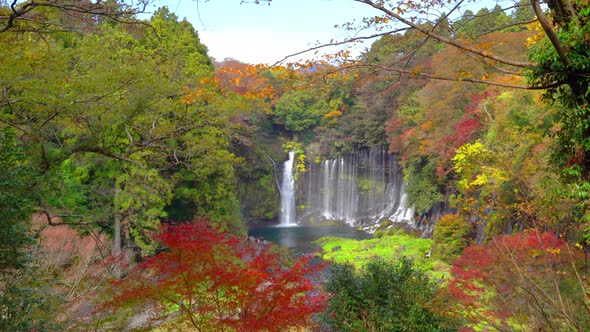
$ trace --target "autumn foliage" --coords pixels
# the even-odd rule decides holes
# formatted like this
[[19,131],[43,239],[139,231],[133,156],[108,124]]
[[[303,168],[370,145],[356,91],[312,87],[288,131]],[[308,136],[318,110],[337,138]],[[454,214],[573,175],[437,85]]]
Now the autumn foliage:
[[585,279],[581,278],[578,270],[574,268],[579,259],[577,252],[567,246],[566,242],[553,233],[529,230],[515,235],[497,236],[485,245],[474,245],[465,249],[462,256],[456,260],[451,270],[452,277],[449,283],[448,288],[453,297],[459,301],[461,307],[479,327],[486,326],[501,329],[514,329],[515,324],[534,327],[538,330],[563,330],[557,326],[569,325],[566,330],[586,330],[589,316],[588,298],[584,293]]
[[282,265],[278,254],[272,252],[272,247],[255,241],[243,241],[235,236],[222,233],[202,219],[192,223],[163,225],[156,238],[161,242],[163,249],[160,253],[142,262],[127,278],[113,283],[115,295],[104,307],[139,306],[149,311],[157,311],[157,319],[176,317],[180,314],[181,319],[187,321],[199,331],[235,330],[240,331],[283,331],[289,327],[300,327],[309,325],[313,314],[323,310],[326,301],[310,278],[321,269],[321,265],[310,265],[310,257],[299,258],[288,268]]

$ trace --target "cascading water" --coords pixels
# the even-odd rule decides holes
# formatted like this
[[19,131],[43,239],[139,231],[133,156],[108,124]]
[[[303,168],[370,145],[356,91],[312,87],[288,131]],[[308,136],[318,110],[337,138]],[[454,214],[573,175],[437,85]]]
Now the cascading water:
[[323,220],[338,220],[354,226],[368,226],[376,224],[386,219],[396,222],[412,223],[414,209],[407,207],[407,196],[404,192],[403,176],[394,155],[389,154],[382,148],[375,148],[370,150],[361,151],[335,159],[328,159],[321,162],[308,165],[308,171],[300,176],[298,186],[299,190],[297,200],[304,205],[300,219],[305,222],[319,222]]
[[280,225],[278,226],[285,227],[296,226],[295,201],[295,184],[293,171],[295,151],[289,151],[289,159],[283,164],[283,175],[280,193],[281,199],[281,206]]

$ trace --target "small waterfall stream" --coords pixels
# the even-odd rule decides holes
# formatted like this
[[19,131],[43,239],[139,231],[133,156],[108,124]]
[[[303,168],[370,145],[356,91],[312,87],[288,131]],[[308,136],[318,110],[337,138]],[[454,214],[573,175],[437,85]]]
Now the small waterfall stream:
[[281,199],[281,206],[280,225],[278,226],[285,227],[296,226],[295,201],[295,183],[293,171],[295,151],[290,151],[288,160],[284,162],[283,169],[283,175],[280,193]]

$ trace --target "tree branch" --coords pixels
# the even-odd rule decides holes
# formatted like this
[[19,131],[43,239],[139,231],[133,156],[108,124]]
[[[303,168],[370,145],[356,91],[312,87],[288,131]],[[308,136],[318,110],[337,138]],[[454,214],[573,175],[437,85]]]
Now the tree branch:
[[[402,74],[406,74],[412,76],[446,81],[461,82],[478,83],[509,88],[512,88],[526,90],[543,90],[559,86],[562,83],[556,82],[551,84],[540,86],[532,86],[513,84],[498,82],[472,78],[450,77],[440,76],[414,71],[395,68],[385,67],[381,67],[382,70],[396,72]],[[353,65],[359,67],[368,65]],[[342,68],[345,69],[352,68],[353,66]],[[369,66],[374,68],[374,65]]]
[[386,8],[380,3],[376,3],[370,0],[353,0],[357,2],[363,3],[383,12],[387,15],[394,18],[402,23],[419,31],[423,34],[464,51],[478,55],[482,57],[496,61],[500,63],[522,68],[531,68],[536,66],[536,63],[528,62],[516,61],[500,57],[486,51],[470,46],[440,35],[418,24],[414,23],[410,20],[406,19]]
[[291,54],[284,57],[280,60],[268,67],[270,68],[275,67],[279,65],[288,59],[308,52],[320,49],[333,46],[339,46],[345,44],[351,43],[356,41],[373,39],[387,35],[397,33],[408,30],[410,28],[402,28],[393,30],[368,36],[349,38],[342,41],[324,44],[309,48],[296,53]]
[[[55,215],[50,212],[48,208],[44,207],[40,207],[40,213],[46,217],[48,225],[53,226],[75,225],[79,226],[84,225],[90,225],[106,223],[106,222],[97,221],[93,222],[82,222],[84,216],[82,215],[63,214],[59,214]],[[56,222],[52,221],[56,218],[76,218],[80,221],[76,222],[72,222],[62,221]]]
[[[24,20],[23,16],[37,8],[42,7],[55,8],[67,14],[69,13],[88,14],[90,17],[85,20],[94,21],[96,15],[109,18],[121,23],[130,23],[147,24],[137,20],[133,16],[139,13],[144,12],[150,1],[140,1],[136,7],[126,7],[122,10],[117,10],[100,3],[82,2],[83,5],[60,3],[56,0],[42,1],[29,0],[21,4],[17,4],[17,0],[13,0],[10,6],[11,14],[0,16],[0,20],[5,21],[0,29],[0,33],[13,29],[17,20]],[[52,25],[56,23],[37,21],[36,23]],[[18,29],[18,31],[37,31],[34,29]],[[121,19],[125,17],[129,17],[129,19]]]
[[481,37],[494,32],[509,28],[509,27],[526,25],[527,24],[531,24],[537,21],[537,19],[533,19],[533,20],[526,21],[516,22],[509,24],[493,29],[491,29],[483,33],[477,35],[476,37]]
[[100,147],[86,146],[78,146],[71,150],[72,153],[81,153],[85,152],[92,153],[96,153],[103,156],[112,158],[120,161],[129,162],[139,166],[143,166],[136,161],[117,154]]
[[541,8],[538,0],[530,0],[534,11],[544,31],[551,42],[559,57],[562,63],[567,67],[569,67],[571,63],[556,33],[547,19]]

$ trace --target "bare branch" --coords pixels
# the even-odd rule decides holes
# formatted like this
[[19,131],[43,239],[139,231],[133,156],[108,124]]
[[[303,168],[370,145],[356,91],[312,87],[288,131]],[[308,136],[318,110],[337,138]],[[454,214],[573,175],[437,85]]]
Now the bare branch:
[[535,67],[536,63],[517,61],[500,57],[487,51],[476,48],[457,41],[440,35],[418,24],[414,23],[410,20],[406,19],[381,5],[370,0],[353,0],[362,3],[363,3],[383,12],[387,15],[394,18],[402,23],[419,31],[425,35],[462,50],[471,53],[505,64],[522,68],[528,68]]
[[67,15],[73,13],[87,15],[88,17],[83,19],[87,21],[95,21],[96,16],[107,17],[115,21],[122,23],[147,24],[134,18],[135,15],[145,11],[149,1],[142,1],[141,6],[133,7],[123,7],[119,10],[100,3],[82,2],[82,5],[69,3],[62,3],[57,0],[50,0],[42,1],[28,0],[22,4],[17,4],[17,0],[13,0],[10,6],[11,14],[0,16],[0,20],[3,24],[0,28],[0,33],[10,30],[21,31],[39,31],[39,29],[17,27],[16,22],[27,20],[42,25],[59,25],[58,23],[49,21],[35,20],[24,16],[38,8],[44,7],[57,9]]
[[533,23],[539,20],[537,19],[531,19],[533,20],[526,21],[516,22],[505,25],[502,26],[494,29],[489,30],[483,33],[477,35],[476,37],[481,37],[494,32],[509,28],[515,26],[520,26]]
[[[434,23],[431,30],[433,33],[440,23],[444,20],[447,20],[451,14],[459,8],[464,1],[465,0],[460,0],[462,1],[458,1],[456,5],[446,14],[441,17],[441,19]],[[421,48],[426,44],[431,37],[427,36],[412,52],[411,54],[412,58],[418,51]],[[404,69],[408,67],[410,62],[410,58],[409,56],[404,65]]]
[[9,106],[7,105],[15,104],[21,101],[19,100],[6,100],[1,102],[0,103],[0,107]]
[[[47,220],[48,225],[53,226],[75,225],[79,226],[106,223],[106,222],[97,221],[93,222],[83,222],[84,215],[64,214],[52,214],[49,209],[45,207],[41,207],[39,212],[45,216]],[[61,219],[64,218],[75,218],[79,221],[75,222],[69,222],[61,220],[56,222],[55,219]]]
[[[548,85],[540,86],[532,86],[513,84],[485,80],[466,77],[465,78],[457,77],[449,77],[433,75],[416,71],[407,70],[403,69],[387,67],[380,67],[381,70],[388,71],[396,72],[401,74],[405,74],[416,77],[427,78],[437,80],[460,82],[478,83],[496,86],[519,89],[528,90],[543,90],[561,85],[562,84],[557,82]],[[354,67],[376,67],[373,65],[365,65],[360,64],[352,66],[342,69],[348,69]]]
[[288,59],[308,52],[328,47],[338,46],[351,43],[362,40],[368,40],[373,39],[387,35],[397,33],[408,30],[410,28],[402,28],[394,30],[368,36],[364,36],[351,38],[336,42],[324,44],[309,48],[299,52],[288,55],[271,65],[270,67],[275,67],[279,65]]
[[0,122],[7,124],[7,125],[25,133],[28,131],[24,128],[18,125],[6,120],[0,118]]

